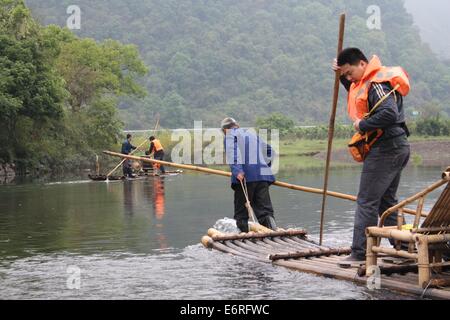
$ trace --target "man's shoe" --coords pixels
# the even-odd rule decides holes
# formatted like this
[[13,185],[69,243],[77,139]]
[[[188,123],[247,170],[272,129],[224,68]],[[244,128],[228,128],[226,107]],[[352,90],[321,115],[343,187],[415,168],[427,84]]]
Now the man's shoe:
[[352,255],[347,256],[339,261],[338,264],[339,267],[343,268],[360,267],[360,266],[365,264],[365,257],[360,257],[350,254]]

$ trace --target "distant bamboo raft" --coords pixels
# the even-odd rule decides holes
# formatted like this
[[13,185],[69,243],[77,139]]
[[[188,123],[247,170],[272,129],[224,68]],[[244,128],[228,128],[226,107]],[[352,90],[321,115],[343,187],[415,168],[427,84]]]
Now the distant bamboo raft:
[[[131,155],[125,155],[120,153],[108,151],[104,150],[103,153],[112,156],[118,157],[150,163],[154,163],[166,166],[171,166],[177,168],[222,176],[231,177],[231,172],[190,165],[174,163],[172,162],[158,160],[142,157]],[[280,181],[275,181],[273,185],[294,190],[306,192],[316,194],[323,194],[325,190],[303,186],[296,185]],[[346,200],[354,201],[358,200],[356,196],[341,193],[327,190],[326,192],[328,196],[334,197]],[[405,208],[403,212],[409,214],[415,215],[416,211],[411,209]],[[426,217],[428,213],[421,212],[422,217]]]
[[[367,285],[368,279],[365,268],[358,266],[346,268],[340,268],[337,263],[351,252],[350,248],[334,248],[321,245],[309,239],[305,230],[280,229],[275,232],[262,226],[250,224],[250,233],[232,234],[224,234],[215,229],[209,229],[208,234],[201,238],[201,242],[205,247],[244,258],[289,268],[294,270],[342,280],[352,281],[361,285]],[[437,279],[424,290],[417,285],[417,265],[400,265],[394,261],[390,261],[381,256],[379,264],[382,289],[389,289],[404,294],[415,295],[428,298],[443,299],[450,299],[450,283],[444,279]],[[450,276],[450,269],[440,273],[445,277]]]
[[[159,173],[155,174],[153,171],[149,172],[139,172],[134,179],[141,177],[141,178],[148,177],[161,177],[172,176],[176,176],[183,173],[183,171],[181,170],[169,170],[164,173]],[[113,181],[122,180],[126,180],[128,179],[124,176],[115,176],[111,175],[107,177],[106,175],[93,175],[89,174],[88,176],[91,180],[96,181],[104,181],[108,180]]]

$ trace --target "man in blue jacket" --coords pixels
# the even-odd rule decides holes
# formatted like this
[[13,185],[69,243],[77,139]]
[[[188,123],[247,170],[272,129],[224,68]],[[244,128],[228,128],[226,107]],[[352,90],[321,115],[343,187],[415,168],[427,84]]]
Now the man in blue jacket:
[[[131,139],[132,135],[131,134],[127,134],[126,139],[122,144],[121,153],[126,155],[130,154],[132,150],[136,149],[136,147],[131,144]],[[133,175],[131,167],[131,160],[125,160],[123,163],[123,175],[126,177],[133,177]]]
[[274,154],[271,146],[267,144],[255,134],[247,130],[241,129],[236,121],[232,118],[226,118],[221,122],[221,127],[225,135],[225,147],[227,162],[230,166],[232,174],[231,181],[231,186],[234,191],[234,218],[239,229],[243,232],[249,232],[248,221],[249,218],[246,206],[246,200],[241,182],[246,185],[250,203],[260,224],[274,230],[276,229],[274,214],[269,192],[269,186],[276,180],[270,167]]

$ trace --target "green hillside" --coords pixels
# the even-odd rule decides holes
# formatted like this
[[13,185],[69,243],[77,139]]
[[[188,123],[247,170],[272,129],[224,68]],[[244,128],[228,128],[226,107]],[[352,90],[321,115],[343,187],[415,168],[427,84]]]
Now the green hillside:
[[[347,23],[345,46],[360,46],[369,55],[377,53],[386,65],[403,65],[412,77],[413,91],[406,101],[408,110],[422,110],[431,104],[437,104],[448,112],[450,107],[450,66],[440,62],[427,46],[421,42],[418,29],[414,27],[412,17],[407,13],[401,0],[338,0],[332,1],[316,0],[144,0],[127,2],[122,0],[78,0],[82,12],[82,23],[77,35],[101,40],[112,38],[128,44],[136,44],[145,62],[150,68],[149,75],[142,80],[149,93],[143,103],[125,99],[121,104],[121,116],[127,128],[152,128],[154,114],[161,113],[161,125],[165,127],[191,127],[194,120],[204,120],[206,126],[215,126],[224,115],[234,116],[246,124],[254,124],[256,117],[278,112],[288,115],[299,124],[326,123],[329,116],[334,76],[330,70],[331,59],[335,56],[339,12],[347,11]],[[67,18],[66,8],[74,2],[70,0],[27,0],[36,19],[45,24],[55,23],[64,26]],[[369,30],[366,26],[368,6],[374,4],[381,8],[382,30]],[[344,100],[341,96],[339,120],[345,122]]]

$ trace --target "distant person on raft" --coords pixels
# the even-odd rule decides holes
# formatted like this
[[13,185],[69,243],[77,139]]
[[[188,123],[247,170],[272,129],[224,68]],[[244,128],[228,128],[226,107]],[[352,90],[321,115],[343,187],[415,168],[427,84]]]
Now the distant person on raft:
[[[131,134],[127,134],[126,139],[122,144],[122,146],[121,153],[126,155],[130,154],[132,150],[136,149],[136,147],[131,144],[132,135]],[[134,177],[132,170],[132,167],[131,160],[125,160],[122,165],[123,169],[123,175],[126,177]]]
[[[153,136],[149,137],[150,142],[150,146],[148,154],[151,155],[153,154],[155,160],[159,160],[163,161],[164,159],[164,149],[161,143],[158,139]],[[163,165],[158,164],[154,164],[153,169],[154,167],[154,173],[157,173],[157,169],[159,168],[161,172],[161,174],[165,174],[165,169]]]

